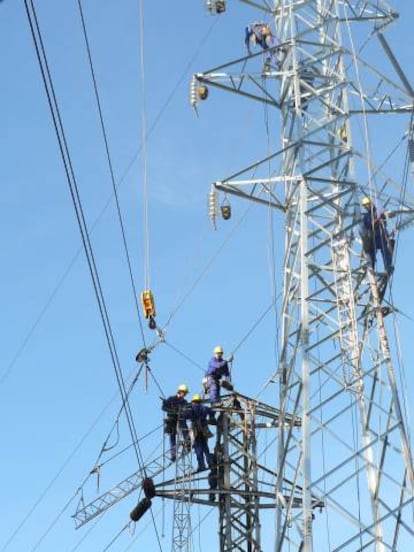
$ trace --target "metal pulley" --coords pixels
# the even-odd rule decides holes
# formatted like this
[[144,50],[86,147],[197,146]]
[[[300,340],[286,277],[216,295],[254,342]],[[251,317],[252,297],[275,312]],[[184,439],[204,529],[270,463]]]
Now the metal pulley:
[[209,91],[206,85],[199,85],[197,89],[197,95],[200,100],[206,100],[209,94]]
[[206,7],[209,13],[212,14],[217,13],[215,14],[220,14],[225,12],[226,10],[226,4],[225,0],[206,0]]
[[190,104],[197,113],[197,107],[199,100],[203,101],[207,99],[209,92],[208,87],[205,85],[200,83],[197,77],[197,75],[193,75],[191,82],[190,89]]
[[226,10],[226,5],[225,0],[216,0],[215,5],[216,9],[216,13],[219,14],[224,13]]
[[140,363],[147,362],[149,357],[150,350],[149,349],[144,347],[144,348],[140,350],[137,354],[135,358],[136,362]]
[[227,198],[226,198],[220,207],[221,215],[224,220],[229,220],[231,217],[231,206]]

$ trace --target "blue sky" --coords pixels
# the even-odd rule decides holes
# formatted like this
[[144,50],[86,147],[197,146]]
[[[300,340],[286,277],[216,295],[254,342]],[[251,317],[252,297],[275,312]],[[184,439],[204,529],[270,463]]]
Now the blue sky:
[[[209,182],[227,175],[263,155],[267,144],[261,107],[213,90],[197,117],[189,105],[190,75],[244,55],[244,26],[258,16],[239,2],[229,2],[228,14],[219,18],[208,17],[202,1],[144,2],[145,65],[140,68],[138,1],[84,0],[83,6],[111,155],[136,287],[141,292],[145,279],[145,240],[143,220],[143,186],[142,123],[144,111],[150,134],[146,143],[149,203],[150,279],[161,326],[173,315],[166,331],[166,344],[158,345],[151,357],[151,372],[167,396],[183,381],[196,393],[212,347],[220,342],[227,351],[237,349],[233,375],[240,391],[255,396],[276,367],[275,316],[270,313],[250,336],[244,338],[270,304],[272,289],[268,265],[269,222],[256,207],[244,217],[247,205],[235,201],[235,217],[214,232],[206,215]],[[97,524],[75,532],[70,516],[76,508],[76,491],[92,467],[120,406],[115,377],[52,124],[23,2],[3,1],[0,6],[1,89],[0,117],[3,134],[0,171],[2,185],[1,218],[2,283],[1,290],[2,362],[0,366],[0,402],[1,436],[0,551],[104,550],[124,526],[138,496],[130,496],[107,513]],[[136,372],[135,354],[143,344],[123,248],[76,1],[38,0],[35,4],[104,293],[123,373],[127,379]],[[402,234],[393,290],[395,302],[404,311],[397,321],[410,396],[414,384],[409,363],[413,325],[411,229]],[[147,389],[141,376],[130,402],[140,437],[161,424],[159,387],[151,380]],[[392,4],[402,17],[387,36],[408,76],[413,80],[411,39],[414,5],[400,1]],[[132,536],[125,531],[109,550],[158,549],[149,516]],[[132,453],[102,474],[101,492],[136,470]],[[170,504],[166,504],[163,550],[170,550]],[[147,453],[159,444],[160,434],[142,445]],[[392,168],[395,180],[404,168],[397,162]],[[155,335],[145,326],[145,342],[151,343]],[[127,427],[122,426],[121,443],[128,443]],[[194,507],[194,520],[206,513]],[[154,506],[154,514],[162,510],[161,501]],[[383,120],[384,139],[390,122]],[[195,549],[208,550],[207,541]],[[142,94],[142,77],[145,81],[145,99]]]

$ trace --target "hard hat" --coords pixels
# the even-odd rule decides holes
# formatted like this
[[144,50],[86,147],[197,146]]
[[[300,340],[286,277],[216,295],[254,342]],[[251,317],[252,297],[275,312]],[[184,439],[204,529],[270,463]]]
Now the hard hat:
[[192,402],[201,402],[201,396],[198,394],[194,394],[192,398]]
[[363,206],[367,206],[371,204],[371,202],[370,198],[366,196],[366,197],[363,198],[361,203],[362,203]]
[[223,353],[223,348],[220,346],[216,346],[214,349],[214,354],[219,353]]
[[177,392],[178,391],[182,391],[180,392],[188,393],[189,391],[189,389],[187,385],[185,384],[181,384],[178,388]]

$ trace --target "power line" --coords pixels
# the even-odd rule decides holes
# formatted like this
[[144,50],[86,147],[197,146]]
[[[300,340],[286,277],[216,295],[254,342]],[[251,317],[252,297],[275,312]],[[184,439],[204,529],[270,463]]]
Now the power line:
[[[68,266],[54,289],[47,300],[45,305],[40,312],[14,356],[12,360],[4,371],[0,378],[0,385],[4,382],[11,372],[34,332],[60,288],[78,257],[81,251],[80,247],[71,260]],[[214,20],[207,32],[200,42],[166,99],[148,129],[145,138],[148,139],[156,128],[170,104],[181,84],[187,76],[190,69],[203,47],[212,32],[217,20]],[[136,161],[143,147],[142,142],[123,172],[118,182],[117,189],[123,184],[133,165]],[[113,194],[111,194],[101,211],[90,227],[90,234],[100,221],[112,201]],[[138,317],[140,311],[137,309]],[[145,347],[145,341],[143,337],[143,342]]]
[[[76,178],[72,164],[58,105],[44,47],[35,9],[32,0],[25,0],[26,11],[39,64],[51,114],[67,179],[84,248],[103,325],[118,385],[125,408],[126,416],[133,442],[136,442],[136,430],[130,409],[128,399],[110,322],[96,264],[78,189]],[[139,466],[143,469],[143,464],[140,451],[136,443],[135,450]]]
[[84,39],[85,41],[87,53],[91,75],[93,83],[94,92],[99,114],[99,118],[102,132],[111,180],[116,206],[122,237],[125,254],[127,262],[133,295],[138,316],[142,340],[145,346],[145,339],[142,322],[137,297],[137,293],[132,271],[130,256],[127,244],[125,231],[120,206],[115,179],[112,161],[110,155],[108,139],[101,104],[95,73],[90,46],[81,0],[78,0],[78,4]]

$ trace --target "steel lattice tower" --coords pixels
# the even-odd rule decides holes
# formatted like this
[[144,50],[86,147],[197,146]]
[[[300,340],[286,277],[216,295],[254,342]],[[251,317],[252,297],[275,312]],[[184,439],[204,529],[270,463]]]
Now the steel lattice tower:
[[[398,203],[391,190],[393,182],[374,166],[369,152],[353,138],[353,124],[360,117],[413,113],[413,92],[383,34],[397,15],[382,1],[334,0],[277,0],[272,2],[244,0],[257,10],[255,17],[272,19],[280,44],[266,52],[266,63],[257,70],[263,58],[262,52],[195,75],[192,87],[192,102],[195,108],[205,86],[221,88],[279,109],[282,122],[282,143],[278,150],[258,163],[214,184],[215,189],[271,206],[285,213],[284,297],[282,307],[282,351],[278,368],[280,413],[276,491],[276,551],[348,550],[398,551],[414,546],[412,456],[400,399],[380,296],[388,276],[374,272],[361,259],[361,243],[358,238],[359,206],[362,195],[373,195],[372,181],[365,176],[375,174],[376,198],[390,208],[410,213],[410,206]],[[388,57],[393,74],[387,77],[356,53],[350,30],[375,41],[380,55]],[[221,542],[220,550],[260,550],[246,534],[245,547],[237,548],[236,535],[230,531]],[[315,519],[314,506],[323,504],[335,532],[328,535]],[[302,422],[299,436],[284,420],[288,413]],[[231,526],[232,508],[221,508],[221,514]],[[247,178],[254,168],[255,178]],[[322,459],[321,450],[330,451]]]
[[[373,272],[362,258],[359,234],[361,196],[373,195],[407,222],[413,222],[413,208],[397,196],[398,185],[376,165],[354,129],[359,120],[365,129],[368,117],[412,115],[414,94],[384,35],[397,16],[382,0],[239,0],[252,7],[252,20],[267,18],[280,42],[264,55],[261,51],[194,76],[191,89],[193,107],[206,97],[206,87],[216,87],[272,107],[281,119],[281,140],[273,154],[213,184],[209,214],[215,218],[215,193],[225,192],[278,210],[285,215],[284,294],[281,306],[282,331],[279,363],[274,378],[279,384],[273,407],[236,393],[224,397],[218,416],[215,450],[218,461],[212,490],[211,473],[192,473],[189,459],[183,456],[171,481],[156,482],[166,469],[161,457],[146,466],[146,476],[154,479],[154,496],[174,499],[173,550],[189,550],[191,543],[191,503],[217,507],[219,551],[257,552],[268,549],[263,536],[275,533],[273,549],[277,552],[352,552],[366,550],[378,552],[410,550],[414,543],[413,464],[405,417],[400,402],[398,383],[382,300],[386,275]],[[136,472],[105,494],[77,510],[75,518],[79,527],[141,486],[143,473]],[[364,42],[371,42],[389,62],[390,72],[385,75],[363,58],[364,49],[356,50],[353,33]],[[210,13],[223,14],[227,4],[220,0],[205,0]],[[238,3],[234,1],[227,8],[229,13]]]
[[[217,409],[217,435],[214,447],[217,461],[215,474],[213,471],[196,473],[186,472],[172,480],[155,484],[156,496],[174,500],[175,509],[182,513],[174,516],[174,533],[179,533],[178,529],[185,524],[191,523],[190,511],[183,511],[190,503],[219,508],[218,533],[220,551],[227,552],[241,551],[252,552],[262,550],[261,537],[261,516],[264,511],[271,512],[272,521],[276,505],[275,486],[279,475],[274,469],[274,458],[276,454],[277,432],[282,422],[292,432],[298,432],[302,421],[287,414],[282,418],[279,410],[243,395],[236,393],[223,397],[221,407]],[[302,501],[302,489],[292,481],[283,480],[283,492],[278,499],[284,502],[291,499],[293,508],[299,508]],[[187,531],[187,539],[181,540],[181,550],[190,550],[190,535]],[[312,496],[311,501],[311,508],[322,507],[322,503]],[[176,539],[174,550],[178,549]]]

